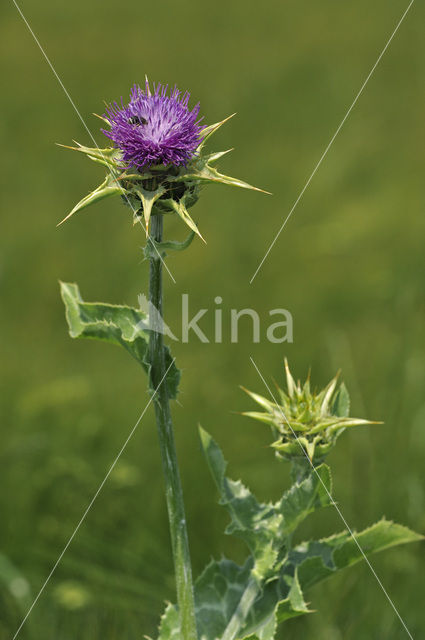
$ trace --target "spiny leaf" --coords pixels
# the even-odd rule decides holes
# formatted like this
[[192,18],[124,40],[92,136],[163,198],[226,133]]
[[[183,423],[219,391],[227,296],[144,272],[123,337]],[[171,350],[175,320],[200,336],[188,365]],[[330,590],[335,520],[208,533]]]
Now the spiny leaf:
[[289,555],[289,562],[298,567],[301,586],[305,588],[315,584],[338,570],[345,568],[362,560],[363,556],[362,550],[366,556],[389,548],[398,545],[422,540],[425,538],[404,526],[387,520],[383,519],[359,533],[354,532],[355,540],[347,530],[343,532],[318,541],[311,541],[299,544]]
[[[252,610],[253,618],[263,622],[249,637],[243,636],[244,640],[272,640],[278,624],[291,617],[308,613],[309,609],[304,601],[303,590],[344,568],[363,560],[363,555],[350,535],[347,531],[325,539],[301,544],[290,553],[288,559],[284,562],[276,579],[267,581],[261,596],[255,603]],[[366,555],[372,554],[396,545],[420,540],[424,538],[401,525],[382,520],[371,527],[357,534],[356,538]],[[264,614],[268,611],[268,622]],[[249,628],[249,618],[246,627]],[[290,591],[286,590],[290,584]]]
[[[250,559],[242,567],[230,560],[223,558],[219,561],[211,561],[196,581],[194,586],[195,610],[198,632],[201,640],[215,640],[222,637],[233,613],[237,607],[245,590],[250,577],[252,565]],[[177,608],[173,605],[168,605],[160,624],[159,640],[182,640],[179,634],[179,621]]]
[[343,418],[339,421],[333,420],[328,423],[324,422],[309,430],[309,434],[315,434],[326,429],[331,433],[340,429],[343,429],[355,426],[370,425],[382,424],[382,422],[376,421],[372,421],[364,419],[350,418]]
[[[61,293],[66,309],[66,316],[71,337],[76,338],[90,338],[105,341],[122,346],[136,359],[149,376],[150,368],[148,351],[149,333],[149,318],[143,311],[127,306],[102,303],[91,303],[83,302],[77,284],[60,282]],[[167,347],[165,351],[166,367],[171,367],[163,384],[166,384],[170,398],[176,398],[180,377],[180,373],[172,359]]]
[[[292,617],[301,615],[309,612],[304,600],[296,570],[293,575],[283,574],[263,583],[252,603],[245,611],[240,611],[240,604],[252,584],[252,562],[249,558],[242,567],[225,557],[218,561],[211,561],[194,585],[196,622],[200,640],[218,640],[231,638],[233,640],[273,640],[278,623]],[[168,605],[161,622],[158,640],[180,640],[178,611],[175,605]],[[234,621],[232,634],[228,634],[229,624]],[[239,608],[239,617],[234,617]]]
[[168,205],[187,225],[190,229],[194,232],[205,242],[205,241],[198,228],[196,224],[191,217],[187,210],[185,202],[186,194],[178,201],[173,200],[175,199],[170,199],[164,200],[164,204]]
[[[287,358],[285,357],[284,361],[285,373],[286,377],[288,394],[290,398],[294,398],[294,393],[296,389],[296,384],[294,379],[290,371],[289,364]],[[281,389],[279,387],[279,391],[283,393]]]
[[241,412],[241,416],[242,415],[246,417],[250,417],[266,424],[273,426],[275,422],[275,418],[268,413],[265,413],[253,411],[249,411],[247,412]]
[[220,502],[229,510],[231,521],[225,532],[236,535],[244,540],[250,549],[255,561],[254,570],[256,576],[264,577],[268,575],[285,549],[288,537],[307,516],[318,508],[329,505],[332,487],[329,467],[323,464],[316,468],[317,473],[308,475],[302,482],[294,484],[277,503],[259,503],[254,496],[241,482],[228,479],[225,475],[227,464],[218,445],[206,431],[200,428],[200,438],[207,462],[220,494]]
[[282,515],[276,510],[272,504],[260,504],[255,497],[240,481],[236,482],[225,477],[227,464],[218,445],[206,431],[201,428],[199,429],[202,447],[212,474],[220,495],[220,503],[227,507],[231,517],[231,521],[227,528],[226,533],[236,535],[244,540],[250,549],[255,559],[254,571],[260,575],[266,575],[276,562],[280,546],[286,542],[283,538],[278,545],[274,543],[278,541],[277,535],[281,527]]
[[332,482],[330,469],[326,464],[322,464],[314,469],[316,470],[299,483],[293,484],[291,488],[284,493],[277,507],[283,516],[284,528],[284,533],[287,535],[293,532],[309,514],[321,507],[329,506],[332,502]]
[[253,186],[246,182],[220,173],[208,164],[205,158],[203,158],[191,164],[187,169],[187,171],[183,171],[180,175],[172,179],[175,181],[183,181],[192,180],[202,182],[209,182],[225,184],[231,186],[253,190],[271,195],[269,192]]
[[166,256],[166,251],[172,250],[173,251],[182,251],[189,247],[195,236],[195,232],[191,230],[185,240],[181,241],[170,241],[156,242],[150,237],[144,249],[144,254],[146,258],[154,257],[158,257],[158,254],[162,256]]
[[332,413],[336,415],[344,418],[349,417],[350,411],[350,399],[348,391],[344,383],[341,383],[340,388],[339,388],[334,400],[332,409]]
[[333,397],[338,380],[338,373],[328,384],[326,388],[323,391],[323,398],[320,409],[320,413],[322,416],[326,416],[330,414],[329,406],[332,398]]
[[62,224],[77,212],[105,198],[116,195],[122,195],[126,193],[125,189],[121,187],[111,175],[108,175],[105,179],[103,183],[92,192],[83,198],[61,222],[57,226]]
[[278,577],[273,581],[268,582],[265,586],[262,595],[256,602],[249,618],[245,631],[250,634],[241,636],[241,640],[273,640],[279,623],[291,618],[310,613],[302,592],[296,569],[293,575],[281,573],[283,577]]
[[272,413],[276,412],[277,413],[283,416],[280,407],[276,403],[271,401],[264,397],[245,388],[241,386],[241,389],[254,400],[258,404],[268,411]]
[[181,640],[180,625],[179,613],[177,607],[169,603],[166,608],[164,613],[161,618],[158,640]]
[[234,150],[233,148],[227,150],[219,152],[212,153],[206,156],[207,163],[210,164],[215,162],[219,160],[220,158]]
[[202,129],[201,134],[203,138],[198,148],[198,152],[201,150],[208,140],[221,126],[227,122],[237,114],[235,112],[229,116],[221,121],[212,125],[207,126]]
[[[419,535],[402,526],[384,520],[356,535],[358,546],[348,531],[320,540],[303,543],[290,549],[290,537],[302,520],[315,510],[331,503],[331,478],[329,468],[323,464],[316,468],[317,473],[310,473],[300,482],[296,482],[276,504],[260,504],[246,487],[225,477],[226,462],[220,449],[208,433],[200,429],[201,442],[211,471],[221,496],[221,503],[230,511],[231,521],[226,531],[244,539],[252,552],[242,567],[224,557],[219,561],[211,561],[195,584],[195,611],[200,640],[274,640],[279,623],[293,617],[309,613],[303,590],[338,571],[361,560],[363,556],[359,545],[367,555],[392,546],[422,539]],[[180,640],[178,611],[175,605],[169,605],[162,619],[159,640]]]
[[148,233],[150,219],[153,205],[165,192],[165,188],[161,186],[156,189],[157,190],[151,191],[146,190],[141,187],[136,188],[135,191],[140,198],[142,202],[143,208],[143,212],[145,223],[146,233]]
[[57,143],[58,146],[83,153],[92,160],[101,164],[110,169],[117,169],[122,166],[120,151],[114,147],[102,148],[90,148],[80,144],[76,141],[74,141],[77,146],[73,147]]

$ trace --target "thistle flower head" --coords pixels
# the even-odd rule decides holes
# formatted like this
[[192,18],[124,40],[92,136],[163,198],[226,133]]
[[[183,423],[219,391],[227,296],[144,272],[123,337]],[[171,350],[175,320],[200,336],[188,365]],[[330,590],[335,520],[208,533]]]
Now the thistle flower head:
[[66,221],[77,212],[107,197],[121,196],[125,204],[131,208],[135,225],[143,218],[147,234],[151,216],[157,214],[177,214],[190,229],[190,238],[195,234],[202,238],[198,228],[188,211],[198,200],[202,184],[223,184],[258,191],[263,191],[241,180],[220,173],[213,165],[231,150],[210,153],[206,153],[204,148],[209,138],[233,116],[206,127],[200,124],[198,103],[191,111],[188,106],[190,97],[188,92],[183,94],[175,87],[169,94],[167,86],[155,85],[152,93],[147,79],[144,90],[134,84],[128,105],[114,103],[108,107],[107,113],[99,117],[110,128],[101,130],[115,145],[103,149],[87,147],[77,142],[75,147],[66,147],[84,154],[89,158],[106,169],[106,177],[100,185],[76,204],[69,214],[59,224]]
[[182,93],[175,86],[168,96],[168,85],[156,84],[152,93],[147,78],[144,91],[136,83],[132,89],[129,103],[125,105],[116,102],[109,106],[104,117],[110,124],[110,129],[102,132],[121,150],[124,163],[139,169],[160,164],[164,165],[185,166],[193,156],[202,139],[199,116],[199,102],[191,111],[188,105],[190,97],[188,92]]
[[244,412],[243,414],[270,425],[275,439],[271,446],[275,449],[279,457],[289,460],[308,458],[311,462],[320,463],[328,452],[333,448],[337,439],[347,427],[369,424],[375,424],[368,420],[349,417],[350,405],[348,392],[343,382],[338,388],[338,376],[334,377],[325,388],[318,392],[311,392],[309,377],[303,385],[293,379],[287,361],[285,360],[287,391],[277,388],[280,403],[271,401],[257,394],[247,391],[248,395],[253,399],[263,408],[265,412]]

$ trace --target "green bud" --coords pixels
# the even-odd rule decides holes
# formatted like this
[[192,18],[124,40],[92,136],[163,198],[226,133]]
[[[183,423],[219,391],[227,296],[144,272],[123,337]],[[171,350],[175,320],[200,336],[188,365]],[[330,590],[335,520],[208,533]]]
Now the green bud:
[[285,365],[287,388],[286,392],[278,387],[279,402],[269,400],[259,395],[244,389],[253,400],[263,408],[263,412],[249,411],[242,414],[270,425],[274,439],[272,446],[280,458],[294,462],[308,461],[318,465],[335,445],[338,438],[347,427],[378,423],[349,416],[350,402],[348,392],[343,383],[338,386],[338,375],[333,378],[326,387],[319,392],[311,392],[309,377],[303,385],[293,379],[286,358]]

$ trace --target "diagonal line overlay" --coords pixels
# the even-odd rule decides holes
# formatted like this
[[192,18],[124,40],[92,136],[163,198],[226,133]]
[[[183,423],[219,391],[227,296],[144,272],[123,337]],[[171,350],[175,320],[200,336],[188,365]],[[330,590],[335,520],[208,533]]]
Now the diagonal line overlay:
[[355,98],[337,129],[331,139],[300,193],[267,250],[250,280],[251,285],[278,239],[280,235],[311,182],[313,178],[323,161],[332,145],[353,109],[374,72],[406,16],[413,4],[414,0],[412,0],[400,19],[391,35],[361,87]]

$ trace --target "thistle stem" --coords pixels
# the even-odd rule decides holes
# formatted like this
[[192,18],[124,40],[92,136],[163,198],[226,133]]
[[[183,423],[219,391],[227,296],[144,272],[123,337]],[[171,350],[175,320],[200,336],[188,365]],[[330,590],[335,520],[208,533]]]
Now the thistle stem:
[[[164,476],[166,500],[168,513],[176,581],[177,599],[180,619],[181,639],[186,640],[197,640],[191,565],[183,497],[177,459],[167,386],[165,381],[166,369],[162,325],[163,306],[162,301],[162,263],[160,255],[150,255],[149,293],[150,308],[154,307],[158,311],[150,314],[150,333],[149,348],[151,368],[151,385],[155,393],[154,404]],[[150,238],[156,242],[162,242],[163,215],[156,214],[151,217]]]

